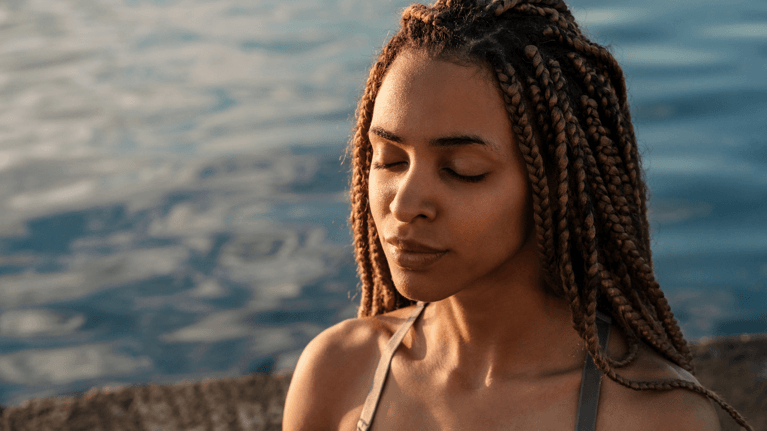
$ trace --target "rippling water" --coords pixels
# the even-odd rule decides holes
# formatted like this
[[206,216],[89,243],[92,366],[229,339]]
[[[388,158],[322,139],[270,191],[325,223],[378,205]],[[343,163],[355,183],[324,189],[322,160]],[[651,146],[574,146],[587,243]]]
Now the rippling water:
[[[323,328],[354,315],[356,284],[347,227],[346,168],[339,160],[350,131],[355,98],[360,94],[373,53],[396,28],[398,13],[407,1],[328,0],[6,0],[0,6],[0,404],[11,405],[28,398],[81,391],[96,386],[160,382],[291,369],[304,345]],[[767,3],[750,1],[572,1],[575,15],[599,43],[610,45],[626,72],[637,131],[652,192],[651,214],[657,275],[688,338],[767,331],[767,138]]]

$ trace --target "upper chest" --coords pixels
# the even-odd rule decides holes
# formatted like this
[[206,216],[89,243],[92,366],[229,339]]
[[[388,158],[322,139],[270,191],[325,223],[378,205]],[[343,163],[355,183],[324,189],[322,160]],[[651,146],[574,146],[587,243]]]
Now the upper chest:
[[[437,377],[425,376],[412,370],[400,368],[393,364],[376,410],[371,431],[396,430],[531,430],[572,431],[575,425],[580,389],[580,370],[554,377],[532,381],[511,380],[485,387],[474,388],[458,387],[453,380],[450,386]],[[361,410],[361,406],[345,417],[345,423],[340,429],[355,429]]]
[[[422,355],[409,354],[407,349],[394,357],[370,429],[375,431],[392,430],[499,430],[574,430],[578,412],[582,367],[551,377],[531,381],[509,380],[497,385],[456,391],[455,379],[412,365],[425,362]],[[596,430],[620,429],[625,430],[649,429],[644,425],[657,409],[664,409],[668,403],[660,401],[666,391],[633,391],[603,376],[598,401]],[[335,422],[340,430],[355,430],[378,362],[378,354],[374,359],[358,362],[365,364],[366,371],[355,375],[361,375],[340,403]],[[640,345],[640,354],[632,365],[618,371],[626,378],[647,381],[680,377],[665,372],[664,362],[649,354]],[[621,357],[625,348],[617,349],[613,347],[609,353],[614,357]],[[615,331],[611,336],[611,345],[615,346]],[[641,408],[645,404],[655,406],[650,410]]]

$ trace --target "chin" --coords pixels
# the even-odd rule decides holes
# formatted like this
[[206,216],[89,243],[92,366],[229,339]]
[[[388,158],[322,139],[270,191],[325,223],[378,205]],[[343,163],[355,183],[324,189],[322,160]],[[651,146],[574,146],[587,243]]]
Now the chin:
[[418,283],[410,277],[394,276],[393,280],[395,287],[400,294],[409,300],[427,302],[427,303],[440,301],[449,297],[456,293],[456,292],[446,290],[444,284],[440,285],[441,289],[432,286],[428,283]]

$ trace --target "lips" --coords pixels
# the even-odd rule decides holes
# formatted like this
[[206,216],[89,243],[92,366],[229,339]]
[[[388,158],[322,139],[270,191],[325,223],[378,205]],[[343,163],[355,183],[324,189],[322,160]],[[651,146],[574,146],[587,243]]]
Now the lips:
[[436,263],[446,254],[448,250],[442,249],[417,241],[393,237],[386,240],[390,252],[389,255],[392,261],[398,266],[404,269],[418,271],[425,270]]

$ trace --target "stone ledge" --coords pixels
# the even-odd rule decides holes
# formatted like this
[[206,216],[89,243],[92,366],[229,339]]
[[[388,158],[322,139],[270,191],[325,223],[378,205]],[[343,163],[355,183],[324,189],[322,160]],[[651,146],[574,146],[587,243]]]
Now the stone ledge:
[[[80,397],[57,397],[33,399],[3,410],[0,431],[130,431],[168,430],[209,431],[280,430],[284,400],[290,380],[290,375],[250,375],[237,378],[208,380],[167,385],[132,386],[113,389],[92,390]],[[720,394],[746,417],[755,430],[767,430],[767,335],[754,335],[711,339],[692,344],[691,349],[696,361],[697,377],[705,386]],[[738,430],[738,426],[723,410],[718,409],[723,431]]]
[[[748,336],[715,338],[691,344],[691,350],[695,359],[696,376],[702,384],[720,395],[743,415],[756,431],[767,431],[767,334]],[[721,409],[717,409],[723,431],[735,431],[741,428]]]

